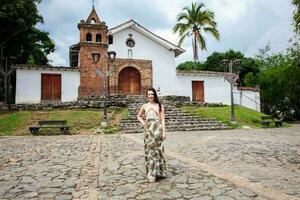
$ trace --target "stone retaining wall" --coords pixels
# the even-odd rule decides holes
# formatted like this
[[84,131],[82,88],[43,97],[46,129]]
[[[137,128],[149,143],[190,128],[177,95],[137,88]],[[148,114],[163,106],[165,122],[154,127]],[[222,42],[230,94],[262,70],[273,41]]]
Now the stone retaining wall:
[[[6,105],[0,104],[0,111],[11,110],[40,110],[63,109],[75,109],[98,108],[103,108],[104,104],[104,96],[90,96],[88,97],[79,97],[77,102],[48,102],[36,104],[14,104]],[[125,107],[131,103],[145,103],[147,100],[145,96],[138,96],[116,95],[108,96],[107,103],[109,107],[113,106],[120,107]],[[164,104],[168,103],[176,106],[179,105],[188,105],[209,106],[224,106],[221,104],[210,104],[198,102],[191,102],[189,97],[183,96],[163,96],[159,97],[160,101]]]

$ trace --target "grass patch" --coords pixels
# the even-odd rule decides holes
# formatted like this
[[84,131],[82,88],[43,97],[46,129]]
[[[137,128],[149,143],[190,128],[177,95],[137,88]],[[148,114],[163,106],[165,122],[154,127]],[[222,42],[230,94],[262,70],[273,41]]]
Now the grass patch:
[[116,126],[109,126],[107,127],[103,127],[101,128],[104,134],[114,134],[119,132],[120,131],[120,127]]
[[[91,110],[53,110],[45,112],[45,116],[40,119],[41,120],[67,120],[67,123],[70,127],[70,131],[69,129],[70,134],[77,134],[81,132],[89,132],[93,130],[93,128],[99,126],[103,116],[101,111]],[[39,130],[38,134],[41,135],[48,135],[61,134],[59,128],[43,128]]]
[[240,128],[243,126],[248,126],[252,128],[261,128],[261,116],[265,116],[265,114],[243,107],[239,106],[234,106],[236,121],[237,119],[237,124],[235,125],[230,124],[231,108],[230,106],[216,107],[207,107],[187,106],[183,106],[179,108],[186,112],[192,113],[194,115],[205,118],[216,118],[226,124],[233,128]]
[[0,112],[0,134],[1,136],[6,135],[11,135],[12,132],[16,131],[21,128],[25,126],[29,123],[31,118],[33,117],[33,113],[29,111],[20,111],[18,112]]
[[[97,128],[101,127],[101,122],[103,119],[103,110],[99,109],[94,109],[92,110],[60,110],[40,111],[36,111],[0,112],[0,135],[26,135],[30,134],[28,127],[33,125],[37,125],[37,121],[42,120],[67,120],[67,123],[70,127],[70,134],[87,134],[94,133]],[[116,133],[120,131],[120,120],[129,116],[129,112],[127,108],[122,108],[112,107],[108,109],[110,125],[109,127],[103,128],[103,132],[111,134]],[[38,133],[40,135],[52,135],[61,134],[60,129],[58,128],[41,128]]]

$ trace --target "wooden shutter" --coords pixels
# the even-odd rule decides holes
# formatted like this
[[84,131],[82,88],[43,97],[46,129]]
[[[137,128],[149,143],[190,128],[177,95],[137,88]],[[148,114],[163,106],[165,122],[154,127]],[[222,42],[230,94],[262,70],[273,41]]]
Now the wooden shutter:
[[192,100],[195,101],[204,102],[204,81],[192,81]]
[[59,74],[42,74],[41,77],[41,100],[44,101],[60,101],[61,99],[61,75]]

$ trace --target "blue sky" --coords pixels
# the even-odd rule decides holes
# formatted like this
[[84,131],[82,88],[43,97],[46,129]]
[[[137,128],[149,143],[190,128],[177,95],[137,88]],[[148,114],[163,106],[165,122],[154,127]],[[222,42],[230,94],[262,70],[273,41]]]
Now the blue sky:
[[[206,36],[207,47],[207,51],[200,51],[200,61],[205,61],[206,57],[215,51],[223,52],[229,49],[239,50],[247,56],[253,56],[257,53],[258,49],[263,47],[270,43],[272,52],[284,52],[288,45],[288,41],[292,34],[292,27],[291,27],[293,7],[289,0],[204,0],[205,7],[215,13],[215,17],[221,37],[220,41],[217,41],[210,36]],[[95,0],[95,8],[101,20],[105,21],[109,28],[116,26],[130,19],[133,19],[148,29],[175,44],[179,41],[178,35],[173,34],[172,29],[176,22],[176,17],[183,7],[191,5],[192,0],[99,0]],[[69,66],[68,53],[69,46],[78,42],[79,38],[79,33],[77,26],[81,19],[86,19],[91,11],[92,5],[92,0],[44,0],[38,7],[40,13],[44,18],[44,24],[39,24],[38,27],[43,30],[48,31],[56,46],[56,51],[49,56],[52,65],[56,65]],[[187,51],[176,59],[177,64],[192,59],[191,39],[187,39],[183,44],[183,48]]]

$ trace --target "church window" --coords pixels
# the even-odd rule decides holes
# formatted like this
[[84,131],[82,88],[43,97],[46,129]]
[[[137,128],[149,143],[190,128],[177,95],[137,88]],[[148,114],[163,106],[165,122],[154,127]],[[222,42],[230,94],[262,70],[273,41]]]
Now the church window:
[[97,34],[96,37],[96,42],[101,42],[102,38],[101,40],[101,34]]
[[110,35],[108,37],[108,42],[109,44],[113,44],[113,37],[114,36]]
[[126,45],[129,47],[134,47],[135,45],[135,41],[132,39],[130,38],[126,40]]
[[132,49],[129,49],[128,52],[127,58],[132,59]]
[[92,40],[92,34],[91,33],[87,33],[86,36],[86,40],[87,42],[91,42]]

